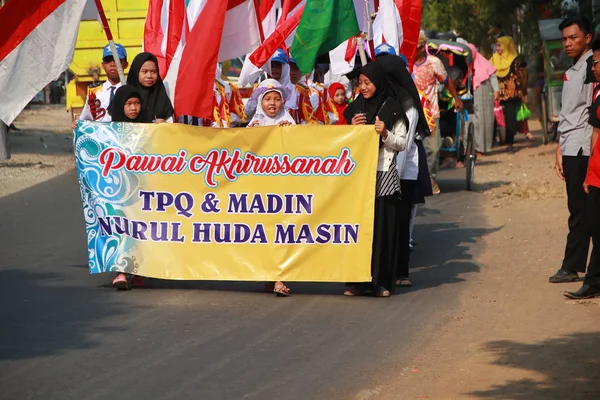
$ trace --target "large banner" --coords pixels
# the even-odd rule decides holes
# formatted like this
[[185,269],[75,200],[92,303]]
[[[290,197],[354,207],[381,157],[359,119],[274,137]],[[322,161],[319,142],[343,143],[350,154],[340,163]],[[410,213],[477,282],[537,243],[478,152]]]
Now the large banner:
[[357,282],[370,280],[370,273],[376,167],[378,152],[377,136],[372,126],[307,126],[224,129],[201,128],[178,124],[137,124],[80,122],[75,132],[75,154],[86,223],[90,273],[120,271],[153,278],[199,280],[304,281]]

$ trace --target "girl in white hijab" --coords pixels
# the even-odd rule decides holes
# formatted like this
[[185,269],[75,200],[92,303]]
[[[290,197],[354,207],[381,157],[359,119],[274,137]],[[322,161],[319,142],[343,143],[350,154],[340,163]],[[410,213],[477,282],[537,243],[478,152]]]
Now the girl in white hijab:
[[247,108],[256,110],[252,119],[249,123],[247,127],[264,126],[272,126],[277,125],[282,126],[295,125],[294,120],[285,108],[285,103],[289,96],[289,89],[284,87],[277,81],[273,79],[267,79],[261,83],[257,89],[253,93],[248,103]]
[[[286,126],[295,125],[294,120],[285,108],[285,103],[289,96],[290,90],[284,87],[277,81],[273,79],[267,79],[260,84],[258,88],[254,91],[248,103],[247,107],[256,110],[254,116],[247,127],[282,126]],[[281,281],[273,283],[268,283],[266,286],[267,291],[272,291],[278,296],[290,296],[290,289]]]

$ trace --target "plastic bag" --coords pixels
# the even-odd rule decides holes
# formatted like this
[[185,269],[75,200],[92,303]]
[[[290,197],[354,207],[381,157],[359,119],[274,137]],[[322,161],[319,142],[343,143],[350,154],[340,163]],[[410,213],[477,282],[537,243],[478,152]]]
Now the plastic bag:
[[495,100],[494,105],[494,113],[497,125],[500,127],[505,127],[505,120],[503,110],[503,108],[498,100]]
[[525,103],[521,103],[521,104],[517,113],[517,121],[521,122],[526,120],[530,118],[531,116],[531,112],[528,108]]

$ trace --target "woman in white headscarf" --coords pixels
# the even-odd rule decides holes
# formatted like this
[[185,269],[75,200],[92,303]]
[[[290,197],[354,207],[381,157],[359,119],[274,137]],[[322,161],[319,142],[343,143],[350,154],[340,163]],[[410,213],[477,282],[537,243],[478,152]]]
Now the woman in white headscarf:
[[248,103],[247,107],[256,110],[252,119],[249,123],[247,127],[264,126],[270,126],[279,125],[281,126],[294,125],[295,123],[293,119],[285,107],[286,100],[290,98],[289,89],[284,87],[277,81],[273,79],[267,79],[261,83],[253,93],[251,98]]

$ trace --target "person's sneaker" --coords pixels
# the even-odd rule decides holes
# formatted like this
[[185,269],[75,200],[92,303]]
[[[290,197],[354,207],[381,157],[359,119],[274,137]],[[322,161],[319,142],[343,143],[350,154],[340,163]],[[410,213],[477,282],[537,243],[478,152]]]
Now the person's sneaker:
[[431,179],[432,191],[434,195],[438,195],[442,192],[441,191],[436,181],[432,178]]
[[570,292],[566,291],[563,293],[565,297],[576,300],[596,298],[596,297],[600,297],[600,288],[584,284],[578,291],[574,292]]
[[561,268],[557,271],[555,275],[549,277],[549,282],[552,283],[564,283],[575,282],[579,280],[579,276],[576,272],[572,272],[565,270]]
[[123,273],[119,273],[113,280],[112,285],[118,290],[128,290],[130,289],[130,285],[128,281],[127,276]]

